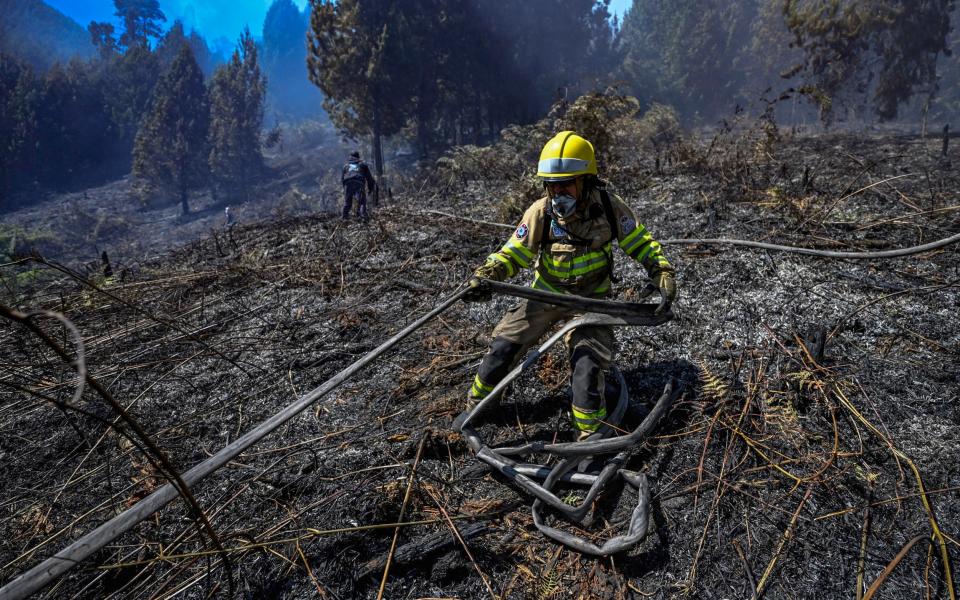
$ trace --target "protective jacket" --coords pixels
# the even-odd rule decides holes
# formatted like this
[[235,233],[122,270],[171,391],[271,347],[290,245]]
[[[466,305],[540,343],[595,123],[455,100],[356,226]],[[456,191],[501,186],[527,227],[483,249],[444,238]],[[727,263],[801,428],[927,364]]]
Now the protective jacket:
[[610,293],[613,268],[612,246],[614,242],[629,256],[640,263],[651,277],[662,271],[674,272],[673,268],[664,256],[660,245],[637,220],[632,210],[619,198],[613,195],[609,196],[612,220],[608,217],[603,205],[600,189],[592,189],[585,203],[572,215],[566,219],[556,218],[550,214],[550,199],[545,197],[538,200],[525,212],[518,227],[501,249],[489,256],[484,267],[490,278],[502,280],[513,276],[522,269],[535,268],[535,275],[532,287],[553,292],[595,297]]
[[351,157],[347,163],[343,165],[342,174],[342,184],[346,186],[349,185],[357,185],[362,188],[365,181],[369,191],[373,192],[375,185],[375,181],[367,164],[361,161],[359,158]]

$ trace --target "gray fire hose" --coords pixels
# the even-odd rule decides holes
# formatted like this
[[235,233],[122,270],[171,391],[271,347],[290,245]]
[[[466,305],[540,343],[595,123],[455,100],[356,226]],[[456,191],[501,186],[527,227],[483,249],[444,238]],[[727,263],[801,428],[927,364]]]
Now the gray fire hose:
[[[22,573],[0,588],[0,600],[18,600],[38,591],[175,499],[178,493],[169,482],[124,511],[105,522],[34,567]],[[363,368],[430,320],[449,308],[468,292],[467,287],[444,299],[431,311],[413,322],[326,382],[309,392],[223,448],[215,454],[182,474],[182,478],[188,486],[194,486],[310,406],[338,387]]]
[[[646,474],[626,470],[624,466],[634,451],[653,430],[668,410],[674,397],[672,382],[668,383],[656,404],[638,427],[627,436],[612,437],[626,413],[629,401],[626,383],[618,368],[612,366],[611,374],[618,384],[620,392],[616,406],[599,429],[582,442],[551,444],[535,442],[516,447],[490,447],[471,424],[475,417],[500,400],[506,387],[533,364],[570,330],[588,325],[625,326],[657,326],[673,318],[673,313],[654,314],[655,304],[626,303],[557,294],[490,280],[482,280],[482,284],[495,292],[584,311],[583,315],[568,322],[505,376],[481,402],[458,416],[453,423],[453,429],[461,433],[478,458],[535,498],[532,508],[534,523],[543,534],[582,553],[604,557],[629,549],[645,537],[648,529],[650,492]],[[627,534],[611,538],[601,546],[547,524],[542,511],[544,503],[573,523],[588,527],[593,522],[589,513],[595,499],[617,475],[638,492],[637,504],[630,517]],[[552,491],[559,481],[590,486],[580,505],[569,505]],[[551,467],[529,463],[521,463],[509,457],[543,453],[561,457],[560,462]],[[595,456],[615,453],[597,473],[580,473],[573,470],[583,461]],[[543,479],[542,485],[533,479]]]

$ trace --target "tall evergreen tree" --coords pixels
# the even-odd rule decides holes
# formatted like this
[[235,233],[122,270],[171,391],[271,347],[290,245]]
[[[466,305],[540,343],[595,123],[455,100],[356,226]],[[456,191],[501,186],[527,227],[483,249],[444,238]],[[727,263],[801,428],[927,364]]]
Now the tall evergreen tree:
[[35,142],[38,126],[36,113],[39,108],[40,88],[31,68],[8,55],[0,52],[0,210],[11,208],[10,195],[15,189],[35,177],[39,163],[37,159]]
[[790,30],[796,36],[795,44],[805,52],[804,72],[814,98],[820,105],[822,118],[829,122],[837,105],[845,101],[868,104],[881,120],[896,118],[900,106],[919,93],[931,96],[937,92],[936,66],[938,57],[948,51],[948,35],[950,31],[950,15],[956,4],[954,0],[785,0],[783,10]]
[[268,81],[267,98],[268,113],[292,120],[322,115],[321,104],[323,99],[317,88],[308,81],[306,67],[308,18],[298,10],[292,0],[274,0],[265,17],[262,31],[263,69]]
[[161,71],[158,58],[149,48],[142,46],[135,46],[126,51],[110,64],[103,76],[103,93],[107,109],[111,116],[111,125],[114,130],[118,145],[129,151],[132,147],[135,136]]
[[91,38],[91,42],[98,51],[99,55],[102,60],[108,60],[119,54],[119,44],[114,35],[115,29],[114,25],[110,23],[91,21],[87,28]]
[[128,49],[138,46],[143,47],[148,47],[150,38],[159,38],[162,33],[161,23],[167,20],[160,8],[158,0],[114,0],[115,14],[124,23],[124,31],[119,40],[121,46]]
[[203,75],[188,45],[183,44],[171,67],[159,81],[151,99],[149,110],[137,134],[133,155],[133,174],[144,197],[173,194],[179,201],[184,215],[189,212],[189,191],[205,184],[208,175],[207,156],[207,142],[209,113]]
[[256,47],[249,30],[245,30],[236,49],[228,63],[217,68],[212,78],[210,89],[210,141],[209,164],[214,185],[214,192],[218,197],[231,196],[246,199],[250,185],[262,172],[262,158],[260,144],[260,136],[263,120],[265,90],[267,82],[260,69]]
[[340,0],[334,4],[319,0],[312,0],[311,28],[308,39],[308,64],[310,80],[325,94],[324,106],[335,124],[350,135],[371,135],[375,168],[377,175],[383,174],[381,136],[395,134],[403,127],[409,114],[410,82],[406,41],[400,31],[403,26],[395,0]]
[[176,19],[173,24],[167,32],[160,38],[155,50],[162,71],[167,71],[179,55],[181,48],[189,44],[182,22]]
[[41,98],[38,111],[39,129],[35,142],[41,157],[39,173],[47,184],[58,186],[77,182],[100,169],[111,148],[111,130],[104,126],[109,122],[102,93],[96,84],[96,75],[88,64],[78,60],[74,60],[64,65],[57,64],[44,75]]

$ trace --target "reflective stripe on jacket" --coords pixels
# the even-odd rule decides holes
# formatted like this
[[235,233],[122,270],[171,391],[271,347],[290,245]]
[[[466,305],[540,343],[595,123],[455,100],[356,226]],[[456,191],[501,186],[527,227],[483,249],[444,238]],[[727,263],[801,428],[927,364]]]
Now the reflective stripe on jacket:
[[547,228],[545,212],[549,205],[549,198],[541,198],[528,208],[514,233],[502,247],[488,257],[487,263],[493,265],[497,278],[502,280],[513,276],[522,269],[535,268],[533,287],[553,292],[590,296],[603,296],[611,289],[610,273],[612,256],[612,244],[614,240],[626,254],[641,264],[651,276],[660,271],[673,271],[660,246],[637,220],[632,210],[618,197],[611,195],[610,199],[617,231],[612,235],[610,224],[603,209],[599,191],[593,189],[588,204],[567,220],[551,219]]

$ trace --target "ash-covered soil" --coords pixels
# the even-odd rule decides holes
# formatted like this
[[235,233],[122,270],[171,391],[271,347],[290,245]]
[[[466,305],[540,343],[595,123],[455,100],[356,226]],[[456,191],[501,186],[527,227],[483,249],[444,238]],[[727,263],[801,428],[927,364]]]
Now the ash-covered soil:
[[[665,251],[678,270],[677,319],[656,329],[621,329],[618,363],[637,402],[650,402],[671,378],[683,386],[682,397],[628,465],[651,475],[653,500],[650,535],[634,549],[606,560],[583,556],[544,539],[531,524],[530,499],[487,471],[450,429],[497,320],[514,300],[455,305],[385,356],[192,490],[229,553],[235,596],[253,598],[375,598],[390,555],[385,598],[852,598],[876,583],[876,598],[951,598],[960,526],[960,288],[957,247],[888,260],[838,260],[730,246],[666,244]],[[99,290],[65,277],[5,302],[20,310],[47,309],[64,313],[80,330],[87,370],[137,419],[178,468],[184,471],[339,372],[449,296],[504,238],[504,182],[454,177],[400,193],[365,226],[322,213],[205,232],[196,242],[144,263],[122,282],[88,278]],[[612,183],[658,239],[727,237],[826,249],[871,250],[912,246],[958,233],[957,170],[939,158],[939,141],[907,137],[824,136],[782,140],[747,159],[734,149],[706,160],[644,161]],[[77,374],[21,324],[4,321],[0,416],[0,581],[5,582],[134,503],[163,482],[142,452],[108,426],[118,418],[89,387],[71,412],[49,401],[71,402]],[[224,564],[178,500],[42,591],[41,597],[227,597],[230,589]],[[558,350],[517,383],[500,411],[484,420],[482,432],[499,441],[572,438],[565,412],[567,358]],[[598,503],[593,527],[571,530],[599,541],[624,531],[634,494],[615,485]],[[632,299],[643,282],[642,270],[620,253],[621,299]],[[73,356],[78,348],[58,322],[36,319]],[[395,553],[391,543],[396,523],[410,489]],[[562,492],[575,501],[578,487]]]

